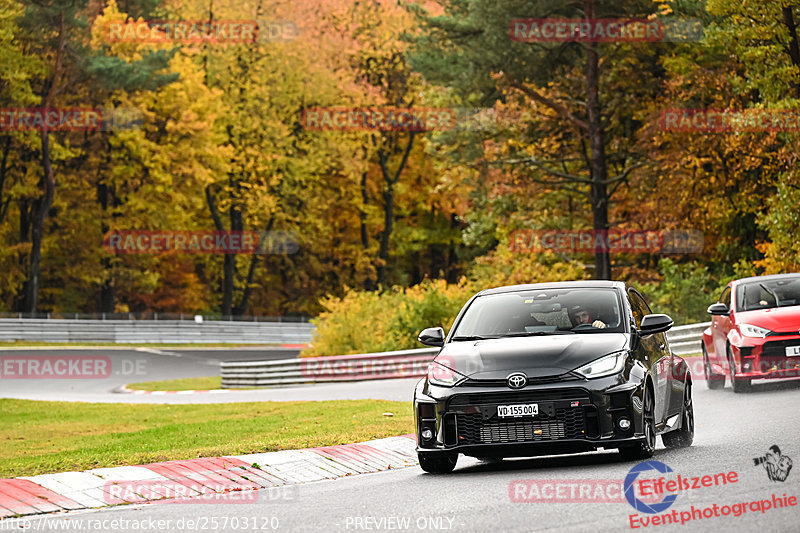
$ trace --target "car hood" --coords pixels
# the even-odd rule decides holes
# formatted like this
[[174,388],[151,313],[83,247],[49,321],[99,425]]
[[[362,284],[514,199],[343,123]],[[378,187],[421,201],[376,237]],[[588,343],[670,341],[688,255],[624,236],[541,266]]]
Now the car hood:
[[561,375],[610,353],[624,349],[628,346],[628,335],[623,333],[587,333],[585,334],[540,336],[531,337],[505,338],[447,343],[434,360],[439,363],[464,375],[477,379],[505,379],[509,373],[517,371],[524,372],[529,378],[537,378]]
[[800,306],[793,306],[789,307],[785,307],[741,312],[736,314],[736,322],[749,324],[778,332],[797,332],[800,328]]

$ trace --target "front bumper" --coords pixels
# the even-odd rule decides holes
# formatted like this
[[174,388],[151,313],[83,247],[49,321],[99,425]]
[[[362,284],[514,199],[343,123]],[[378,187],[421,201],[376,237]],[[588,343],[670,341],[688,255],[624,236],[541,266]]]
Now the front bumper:
[[774,379],[800,377],[800,356],[786,356],[786,347],[800,346],[800,336],[792,335],[790,336],[771,336],[764,338],[742,338],[746,341],[740,345],[731,345],[734,357],[737,363],[736,376],[747,379]]
[[[532,386],[516,391],[505,388],[463,387],[448,388],[420,385],[415,396],[414,412],[419,453],[438,452],[453,452],[476,456],[526,456],[585,452],[603,448],[616,448],[634,444],[642,438],[641,418],[642,388],[638,383],[621,383],[617,376],[604,379],[571,381]],[[537,403],[540,415],[533,417],[501,418],[497,413],[498,405]],[[628,429],[621,429],[620,422],[623,418],[630,422]]]

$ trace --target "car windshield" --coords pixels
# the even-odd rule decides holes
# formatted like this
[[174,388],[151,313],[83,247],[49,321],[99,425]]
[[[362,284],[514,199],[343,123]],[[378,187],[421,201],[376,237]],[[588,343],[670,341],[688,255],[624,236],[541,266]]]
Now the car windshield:
[[564,289],[545,289],[479,296],[471,304],[459,322],[451,340],[476,340],[485,338],[524,336],[576,334],[606,332],[624,332],[624,327],[618,294],[613,289],[581,288]]
[[741,311],[747,311],[800,305],[800,276],[795,277],[749,282],[739,285],[737,292],[737,308]]

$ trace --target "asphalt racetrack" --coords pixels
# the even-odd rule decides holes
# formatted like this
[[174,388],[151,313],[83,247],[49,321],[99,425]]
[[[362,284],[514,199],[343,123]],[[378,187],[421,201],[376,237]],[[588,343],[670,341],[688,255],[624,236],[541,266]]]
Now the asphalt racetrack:
[[[771,481],[763,465],[755,465],[754,459],[764,456],[774,444],[795,463],[800,460],[800,382],[756,383],[751,393],[734,395],[729,386],[713,392],[698,378],[694,388],[696,431],[693,447],[667,451],[660,443],[654,459],[671,468],[665,480],[701,478],[708,475],[735,481],[680,490],[671,506],[655,514],[639,512],[617,491],[596,493],[597,487],[619,486],[637,462],[622,462],[616,452],[602,451],[574,456],[509,459],[493,465],[462,456],[454,473],[436,477],[414,467],[298,485],[288,492],[260,491],[258,502],[225,501],[213,503],[152,503],[19,519],[19,526],[30,526],[38,531],[459,531],[471,532],[496,531],[800,531],[800,509],[789,501],[800,498],[800,466],[795,465],[783,481]],[[248,401],[266,399],[329,399],[339,396],[410,400],[415,380],[389,380],[181,397],[178,401]],[[15,393],[14,397],[35,397],[43,399],[71,399],[110,395],[136,401],[140,398],[100,390],[94,393],[69,390]],[[677,523],[650,523],[654,516],[673,515]],[[570,494],[570,487],[590,484],[594,492]],[[206,355],[181,360],[203,368]],[[160,356],[166,373],[169,359]],[[163,369],[153,360],[154,373]]]

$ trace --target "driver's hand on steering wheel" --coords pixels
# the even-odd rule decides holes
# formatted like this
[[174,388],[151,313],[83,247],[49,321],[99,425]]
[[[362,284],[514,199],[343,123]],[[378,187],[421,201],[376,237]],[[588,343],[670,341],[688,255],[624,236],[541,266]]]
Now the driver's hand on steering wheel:
[[606,324],[600,320],[595,320],[592,324],[593,327],[600,329],[604,329],[606,328]]

